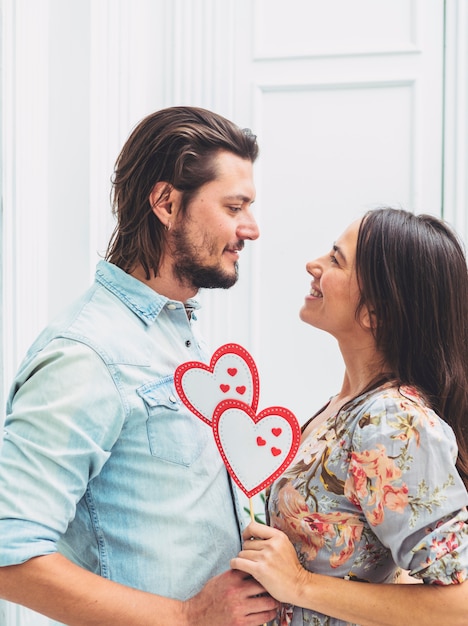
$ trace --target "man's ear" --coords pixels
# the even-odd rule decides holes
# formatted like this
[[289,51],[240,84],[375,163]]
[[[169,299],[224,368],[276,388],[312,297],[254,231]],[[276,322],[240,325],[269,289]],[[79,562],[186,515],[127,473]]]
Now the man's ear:
[[178,196],[179,192],[177,192],[171,184],[164,181],[160,181],[155,184],[150,194],[149,199],[150,204],[154,213],[166,229],[169,230],[174,216],[175,208],[174,204],[177,200],[175,196]]

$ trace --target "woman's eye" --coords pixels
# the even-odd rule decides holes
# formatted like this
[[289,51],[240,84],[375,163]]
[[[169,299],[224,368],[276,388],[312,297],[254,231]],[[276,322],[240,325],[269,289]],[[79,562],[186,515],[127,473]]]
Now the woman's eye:
[[228,208],[233,212],[237,212],[241,210],[243,208],[240,206],[229,206]]
[[338,264],[337,260],[335,256],[336,255],[330,255],[330,259],[333,264]]

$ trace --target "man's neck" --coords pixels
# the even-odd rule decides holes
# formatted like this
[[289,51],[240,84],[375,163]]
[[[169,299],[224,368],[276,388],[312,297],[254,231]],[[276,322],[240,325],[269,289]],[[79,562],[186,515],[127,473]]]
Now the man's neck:
[[162,271],[156,277],[152,272],[149,279],[146,277],[144,269],[139,265],[136,269],[131,272],[131,275],[142,282],[161,295],[173,300],[184,302],[188,299],[195,296],[197,292],[196,288],[190,285],[183,284],[170,273]]

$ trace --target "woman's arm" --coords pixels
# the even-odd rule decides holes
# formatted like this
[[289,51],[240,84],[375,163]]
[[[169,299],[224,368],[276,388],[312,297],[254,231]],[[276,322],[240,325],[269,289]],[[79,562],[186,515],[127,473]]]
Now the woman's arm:
[[432,626],[436,624],[449,624],[453,626],[467,626],[468,582],[444,586],[436,585],[403,585],[360,583],[312,573],[304,569],[298,561],[295,549],[282,531],[253,522],[245,529],[243,549],[231,562],[231,567],[250,574],[260,582],[270,594],[278,600],[363,626],[406,626],[410,623],[420,626]]

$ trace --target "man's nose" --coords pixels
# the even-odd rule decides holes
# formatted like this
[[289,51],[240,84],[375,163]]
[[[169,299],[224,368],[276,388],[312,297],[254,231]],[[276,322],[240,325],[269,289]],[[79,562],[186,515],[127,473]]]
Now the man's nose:
[[243,239],[254,240],[258,238],[260,234],[259,228],[257,223],[253,215],[250,215],[240,223],[237,230],[237,235],[239,239]]

